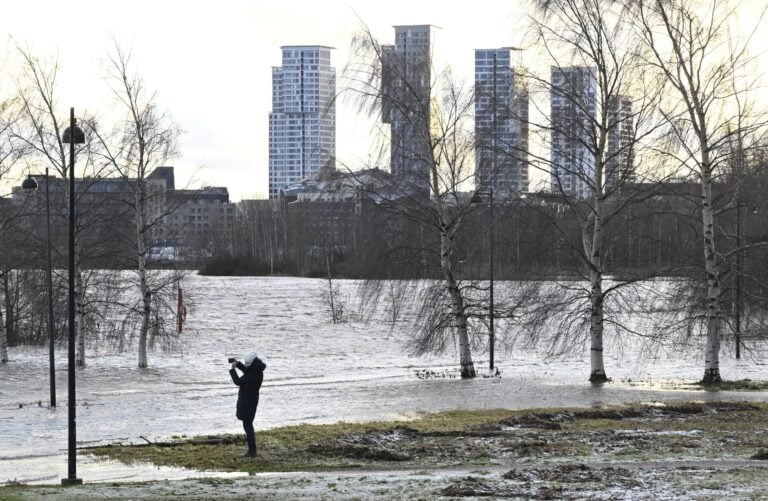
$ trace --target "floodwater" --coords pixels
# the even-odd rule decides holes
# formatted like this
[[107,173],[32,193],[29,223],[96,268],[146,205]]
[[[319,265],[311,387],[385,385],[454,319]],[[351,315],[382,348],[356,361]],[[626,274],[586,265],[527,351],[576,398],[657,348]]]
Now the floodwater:
[[[187,324],[179,352],[150,352],[150,369],[137,369],[135,351],[116,353],[90,349],[86,367],[77,369],[77,447],[118,442],[138,443],[178,436],[242,431],[234,415],[236,390],[229,377],[227,359],[253,349],[268,364],[255,426],[261,429],[289,424],[366,420],[408,417],[418,412],[463,408],[516,408],[595,405],[647,401],[730,399],[768,401],[767,392],[713,392],[665,390],[627,384],[626,380],[697,380],[703,372],[701,358],[640,358],[626,350],[620,358],[607,353],[606,369],[615,382],[601,386],[589,385],[589,352],[552,360],[536,353],[496,351],[501,377],[469,380],[442,378],[420,380],[414,372],[425,368],[441,374],[456,368],[456,353],[427,358],[410,357],[403,349],[404,326],[356,322],[333,325],[324,298],[327,281],[295,278],[229,278],[190,276],[184,279],[185,296],[189,297]],[[67,420],[67,368],[65,350],[56,351],[57,408],[49,408],[47,349],[12,348],[10,362],[0,366],[0,485],[10,481],[30,483],[55,483],[66,474]],[[86,481],[179,478],[191,475],[188,471],[150,466],[127,467],[113,462],[96,461],[80,453],[77,474]],[[721,371],[726,379],[766,379],[766,367],[752,360],[735,361],[723,352]],[[354,297],[355,282],[343,281],[342,290],[347,297]],[[475,353],[476,367],[488,365],[486,353]]]

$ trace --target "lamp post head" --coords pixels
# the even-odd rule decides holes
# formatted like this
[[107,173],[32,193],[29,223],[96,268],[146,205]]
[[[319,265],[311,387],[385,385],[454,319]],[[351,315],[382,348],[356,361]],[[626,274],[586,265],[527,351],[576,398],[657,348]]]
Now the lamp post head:
[[68,127],[63,131],[62,138],[62,142],[68,144],[81,144],[85,143],[85,135],[82,129],[80,129],[76,124],[72,127]]
[[485,190],[476,190],[473,194],[470,200],[470,204],[482,204],[486,203],[483,197],[489,197],[490,203],[493,203],[493,197],[494,191],[492,186]]
[[28,191],[36,190],[38,188],[38,184],[34,178],[30,175],[23,182],[21,186],[23,190]]
[[475,191],[473,195],[470,200],[470,204],[480,204],[484,203],[480,191]]

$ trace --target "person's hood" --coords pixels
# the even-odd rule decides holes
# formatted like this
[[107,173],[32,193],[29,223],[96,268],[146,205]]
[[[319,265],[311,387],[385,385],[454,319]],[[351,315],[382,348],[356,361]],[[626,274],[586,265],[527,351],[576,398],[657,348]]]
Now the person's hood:
[[253,364],[254,360],[258,359],[257,355],[256,353],[251,351],[246,353],[243,358],[243,362],[246,367],[250,367]]
[[263,361],[258,358],[256,358],[253,362],[251,367],[249,367],[249,369],[252,367],[256,369],[261,371],[265,370],[267,366],[266,365]]
[[247,352],[244,357],[244,364],[249,371],[253,367],[259,370],[262,370],[266,369],[266,364],[260,360],[255,352]]

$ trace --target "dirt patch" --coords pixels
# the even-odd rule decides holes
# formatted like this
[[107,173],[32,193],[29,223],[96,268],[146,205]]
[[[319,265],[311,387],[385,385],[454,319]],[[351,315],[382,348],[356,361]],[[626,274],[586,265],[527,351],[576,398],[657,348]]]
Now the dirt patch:
[[503,475],[504,479],[522,482],[543,482],[578,483],[607,483],[614,486],[629,487],[639,486],[638,482],[634,480],[631,472],[627,468],[611,467],[592,467],[582,463],[567,464],[550,467],[524,468],[513,469]]
[[489,482],[476,477],[469,476],[455,482],[439,491],[439,494],[443,496],[460,497],[495,497],[500,496],[499,490]]
[[639,409],[621,409],[623,410],[615,409],[596,409],[594,410],[582,411],[575,413],[575,418],[588,420],[603,419],[617,420],[638,418],[643,416],[646,411]]
[[622,492],[641,487],[643,483],[633,478],[633,473],[625,468],[605,466],[591,466],[581,463],[570,463],[555,465],[542,465],[534,467],[522,467],[511,470],[499,477],[491,478],[481,478],[474,476],[468,476],[455,480],[449,485],[438,491],[438,495],[457,497],[487,497],[541,499],[590,498],[602,490],[613,489]]
[[400,427],[390,430],[372,430],[359,434],[347,434],[308,446],[309,452],[324,456],[339,456],[351,459],[361,459],[377,461],[407,461],[413,458],[410,454],[396,449],[395,444],[407,437],[411,437],[419,432],[408,427]]
[[542,455],[550,450],[550,441],[543,438],[537,438],[532,440],[523,440],[514,445],[513,449],[519,457],[528,457]]
[[708,412],[742,412],[759,410],[759,407],[750,404],[734,402],[722,402],[700,403],[671,404],[660,406],[642,406],[627,408],[600,408],[568,412],[546,413],[529,413],[504,419],[498,423],[504,426],[558,430],[563,428],[563,424],[577,420],[594,420],[598,419],[615,420],[668,417],[692,415]]
[[702,440],[724,440],[723,436],[705,438],[701,431],[690,428],[662,430],[667,419],[679,424],[691,417],[717,419],[714,414],[754,411],[760,408],[749,404],[724,402],[700,403],[693,402],[668,405],[642,405],[630,407],[599,408],[540,412],[536,411],[513,415],[489,422],[470,425],[462,429],[421,430],[408,427],[400,427],[390,430],[378,429],[343,435],[315,444],[308,450],[317,455],[386,462],[433,461],[444,466],[472,462],[479,464],[501,464],[513,457],[531,459],[572,455],[608,454],[621,459],[632,457],[644,458],[662,454],[701,455],[703,450],[716,444],[703,445]]
[[557,486],[545,486],[528,484],[520,485],[514,485],[509,483],[483,479],[472,476],[468,476],[453,481],[450,485],[436,491],[436,495],[448,497],[464,497],[477,498],[488,497],[506,499],[563,499],[564,488]]
[[662,407],[651,407],[644,412],[644,417],[672,417],[684,415],[691,415],[707,413],[744,412],[758,410],[758,407],[744,403],[718,402],[712,402],[708,403],[688,403],[660,406]]
[[554,430],[562,430],[562,422],[567,421],[571,421],[575,418],[572,413],[528,413],[520,416],[511,417],[500,421],[500,424],[510,427],[531,428]]

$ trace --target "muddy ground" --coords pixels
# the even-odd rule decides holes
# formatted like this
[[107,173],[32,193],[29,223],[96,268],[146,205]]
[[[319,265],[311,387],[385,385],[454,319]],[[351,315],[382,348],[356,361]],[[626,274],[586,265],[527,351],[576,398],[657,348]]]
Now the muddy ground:
[[530,498],[539,499],[691,499],[768,499],[768,403],[700,402],[661,405],[639,405],[605,408],[522,411],[460,411],[423,415],[408,421],[285,427],[258,433],[259,455],[254,460],[240,458],[244,444],[241,436],[179,438],[173,442],[93,449],[86,452],[127,461],[142,461],[212,471],[244,472],[241,478],[191,480],[142,484],[92,484],[74,488],[11,486],[0,488],[0,499],[38,499],[44,496],[59,499],[106,498],[145,499],[164,498],[203,499],[372,499]]

